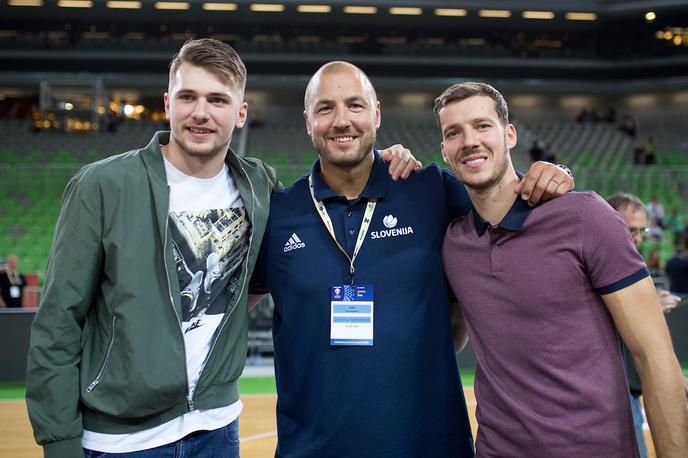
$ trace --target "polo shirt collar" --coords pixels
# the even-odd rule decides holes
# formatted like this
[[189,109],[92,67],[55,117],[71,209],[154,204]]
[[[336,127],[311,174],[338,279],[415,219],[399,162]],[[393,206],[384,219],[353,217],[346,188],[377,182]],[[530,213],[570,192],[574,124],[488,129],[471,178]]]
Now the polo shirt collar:
[[[385,196],[387,190],[388,182],[386,179],[388,169],[388,165],[380,157],[378,150],[374,149],[374,163],[366,185],[359,198],[376,199],[381,198]],[[336,194],[325,182],[320,175],[320,160],[318,157],[311,167],[311,175],[313,183],[313,187],[316,200],[321,201],[331,198],[341,197]]]
[[[518,231],[522,229],[533,207],[530,207],[526,201],[517,196],[509,211],[497,226],[513,231]],[[474,219],[475,227],[478,237],[482,237],[482,236],[490,226],[491,227],[490,223],[484,220],[473,207],[472,211]]]

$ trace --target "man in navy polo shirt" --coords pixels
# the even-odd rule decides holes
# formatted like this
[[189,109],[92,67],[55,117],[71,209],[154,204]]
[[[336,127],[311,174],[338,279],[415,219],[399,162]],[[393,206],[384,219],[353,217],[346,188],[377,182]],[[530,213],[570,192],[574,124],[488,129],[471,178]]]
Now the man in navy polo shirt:
[[[455,357],[446,288],[440,257],[441,238],[450,219],[469,210],[469,202],[464,189],[451,174],[433,165],[401,182],[392,181],[373,146],[380,121],[380,106],[371,83],[361,70],[345,62],[332,62],[319,69],[306,89],[304,114],[308,131],[319,156],[308,176],[272,196],[270,216],[252,286],[251,293],[271,293],[275,303],[273,334],[278,398],[277,411],[278,442],[277,457],[434,457],[473,457],[473,442]],[[573,181],[553,165],[535,167],[539,189],[550,187],[549,197],[568,191]]]
[[476,447],[477,456],[582,457],[628,458],[638,456],[627,386],[619,345],[619,333],[630,350],[641,377],[650,425],[658,457],[681,457],[688,451],[688,411],[682,391],[681,372],[648,270],[633,243],[624,220],[604,200],[592,192],[572,193],[534,208],[526,206],[509,191],[519,179],[511,163],[509,149],[516,145],[516,129],[509,123],[506,100],[493,87],[483,83],[461,83],[452,86],[436,99],[434,108],[442,134],[442,154],[465,185],[474,210],[451,223],[445,236],[442,255],[448,280],[457,297],[478,362],[475,383],[479,426]]

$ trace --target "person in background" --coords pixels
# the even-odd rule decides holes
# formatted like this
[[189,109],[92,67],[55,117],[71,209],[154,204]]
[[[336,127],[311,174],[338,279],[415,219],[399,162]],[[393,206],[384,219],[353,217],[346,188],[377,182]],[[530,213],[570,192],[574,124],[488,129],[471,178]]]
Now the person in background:
[[0,307],[22,307],[23,303],[24,291],[26,284],[26,278],[19,272],[18,265],[18,259],[16,255],[11,255],[6,258],[6,262],[4,271],[0,272]]
[[[641,199],[632,194],[622,192],[610,196],[606,201],[620,214],[627,226],[635,245],[638,250],[648,231],[648,217],[646,208]],[[622,355],[624,360],[630,395],[636,438],[641,458],[647,457],[647,449],[643,432],[644,419],[641,401],[642,391],[641,381],[627,346],[622,344]],[[676,296],[665,290],[657,290],[657,298],[663,313],[666,314],[675,308],[680,301],[680,297]],[[648,269],[651,269],[651,264],[658,264],[654,267],[659,268],[659,253],[654,249],[655,256],[650,255],[648,261]]]

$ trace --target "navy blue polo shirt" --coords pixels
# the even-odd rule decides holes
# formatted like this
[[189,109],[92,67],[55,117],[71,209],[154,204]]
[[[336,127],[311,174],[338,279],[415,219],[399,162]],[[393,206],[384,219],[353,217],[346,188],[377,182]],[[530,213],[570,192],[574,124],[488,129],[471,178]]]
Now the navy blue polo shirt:
[[359,199],[351,201],[334,193],[320,177],[318,160],[311,169],[316,199],[324,201],[339,242],[351,257],[368,199],[378,199],[369,229],[355,263],[355,283],[374,285],[374,345],[370,347],[330,347],[330,287],[350,283],[349,262],[333,241],[316,210],[309,191],[308,177],[302,177],[292,187],[278,191],[271,200],[270,216],[252,283],[251,293],[271,293],[275,303],[273,330],[277,392],[278,457],[473,457],[472,437],[453,347],[447,291],[441,260],[441,245],[448,222],[469,210],[470,202],[464,188],[451,173],[433,164],[403,181],[395,182],[388,175],[387,166],[375,151],[375,162],[367,184]]

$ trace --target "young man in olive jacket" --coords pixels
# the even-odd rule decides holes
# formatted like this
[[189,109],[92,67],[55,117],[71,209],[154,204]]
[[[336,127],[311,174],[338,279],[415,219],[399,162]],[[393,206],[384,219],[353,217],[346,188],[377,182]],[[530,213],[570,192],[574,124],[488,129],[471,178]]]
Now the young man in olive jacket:
[[239,157],[228,148],[233,130],[244,125],[248,110],[243,98],[246,76],[244,64],[232,48],[216,40],[203,39],[186,43],[171,63],[168,92],[163,96],[172,132],[157,132],[146,147],[87,165],[71,180],[66,189],[50,255],[43,298],[32,329],[27,376],[27,403],[36,438],[48,457],[100,456],[103,452],[128,454],[145,450],[157,457],[165,449],[182,447],[191,456],[233,457],[239,455],[237,419],[241,410],[237,381],[245,363],[247,330],[246,283],[252,272],[267,218],[269,198],[277,182],[274,171],[257,160]]

